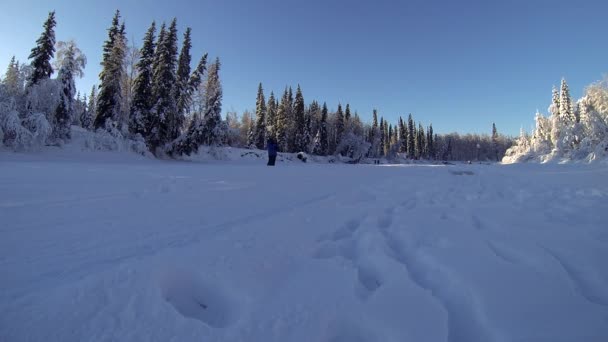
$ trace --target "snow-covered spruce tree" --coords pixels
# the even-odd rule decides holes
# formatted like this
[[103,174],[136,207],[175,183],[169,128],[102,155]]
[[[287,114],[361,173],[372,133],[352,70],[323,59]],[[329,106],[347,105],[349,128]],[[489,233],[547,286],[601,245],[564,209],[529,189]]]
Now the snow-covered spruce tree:
[[417,143],[416,141],[417,149],[417,154],[418,158],[426,158],[426,152],[424,149],[425,143],[424,139],[425,139],[424,127],[423,129],[422,123],[419,122],[419,124],[417,132]]
[[276,103],[275,97],[273,92],[271,92],[267,104],[266,127],[266,136],[271,137],[276,139],[276,122],[278,106]]
[[[313,100],[307,109],[305,115],[305,125],[304,140],[306,148],[305,152],[310,153],[314,153],[315,149],[315,145],[319,145],[320,139],[320,135],[318,136],[312,132],[317,132],[318,121],[320,117],[321,109],[318,102],[315,100]],[[315,143],[315,137],[319,138]]]
[[88,106],[88,99],[86,94],[84,94],[82,99],[81,102],[80,109],[76,114],[78,115],[78,119],[80,127],[87,129],[88,129],[89,126],[91,122],[90,121]]
[[380,132],[379,133],[377,110],[373,108],[373,117],[372,126],[370,132],[370,136],[369,140],[371,144],[371,151],[370,156],[375,158],[379,156]]
[[347,102],[345,109],[344,116],[345,130],[347,130],[351,120],[351,115],[350,106]]
[[383,117],[380,118],[379,133],[379,149],[378,156],[385,156],[384,152],[385,142],[386,136],[385,138],[384,127],[384,121]]
[[223,93],[221,83],[219,76],[219,72],[221,65],[218,57],[215,62],[210,65],[208,71],[207,80],[205,86],[206,91],[205,93],[203,113],[202,117],[192,122],[187,132],[174,141],[171,147],[166,151],[171,155],[189,155],[196,152],[201,145],[207,145],[216,146],[223,143],[226,135],[227,125],[222,121],[221,114],[222,99]]
[[328,145],[329,141],[328,130],[328,109],[326,103],[324,103],[321,112],[321,117],[319,125],[319,141],[320,139],[319,145],[320,147],[319,154],[325,157],[328,153]]
[[289,86],[287,100],[288,100],[287,113],[286,111],[287,117],[287,152],[296,152],[296,123],[294,115],[294,98],[293,91],[291,86]]
[[99,76],[100,80],[99,92],[96,102],[96,116],[94,122],[94,129],[105,129],[109,131],[114,131],[118,129],[119,119],[121,112],[121,83],[126,44],[125,46],[125,40],[124,25],[119,25],[120,17],[120,13],[117,9],[111,26],[108,30],[108,38],[105,42],[103,47],[102,70]]
[[336,140],[336,145],[340,145],[344,132],[345,128],[345,120],[344,115],[341,104],[338,104],[338,108],[336,114],[336,120],[335,125],[336,137],[335,142]]
[[215,145],[219,143],[219,138],[223,132],[220,131],[221,125],[221,111],[223,92],[221,82],[219,77],[219,73],[221,65],[218,57],[216,60],[209,68],[209,73],[206,85],[206,97],[204,118],[206,122],[206,126],[208,133],[208,137],[206,143],[209,145]]
[[407,131],[405,123],[402,117],[400,115],[399,122],[399,140],[400,146],[399,151],[402,153],[407,153]]
[[409,114],[408,118],[407,135],[407,152],[408,158],[413,159],[414,159],[415,155],[415,134],[414,130],[415,130],[412,114]]
[[492,123],[492,137],[491,135],[492,143],[492,148],[494,153],[496,157],[496,161],[498,161],[498,135],[495,123]]
[[384,156],[389,156],[390,144],[390,140],[391,138],[389,134],[388,124],[388,120],[384,120],[384,143],[383,150]]
[[174,89],[175,93],[174,96],[177,101],[177,109],[176,122],[173,128],[174,130],[171,135],[177,137],[180,133],[185,121],[185,115],[191,99],[191,92],[189,83],[191,75],[191,69],[190,65],[191,61],[191,57],[190,50],[192,46],[191,39],[191,28],[189,27],[185,30],[182,46],[177,63],[176,82]]
[[388,129],[388,138],[386,141],[386,146],[385,150],[387,151],[387,155],[391,157],[393,157],[392,149],[394,142],[394,134],[393,125],[391,124],[389,124]]
[[573,110],[572,101],[571,96],[570,98],[569,88],[565,79],[562,78],[561,83],[561,87],[559,105],[559,113],[563,123],[567,125],[571,125],[576,122],[576,118]]
[[295,141],[294,152],[301,152],[307,150],[307,143],[305,135],[306,131],[305,105],[303,95],[300,86],[298,85],[296,92],[295,100],[293,108],[293,112],[295,128]]
[[93,122],[95,114],[96,106],[96,86],[93,86],[87,102],[86,111],[82,115],[80,119],[82,127],[90,131],[93,127]]
[[152,90],[152,79],[153,73],[152,66],[154,62],[156,23],[152,22],[144,37],[143,45],[140,51],[141,56],[136,66],[138,73],[134,83],[134,89],[133,100],[130,111],[129,132],[134,135],[141,134],[150,148],[150,131],[151,127],[150,123],[154,121],[151,113],[154,102]]
[[254,143],[255,147],[259,149],[264,149],[266,140],[266,102],[263,91],[262,83],[259,83],[256,102],[256,119]]
[[177,138],[178,131],[177,127],[178,123],[178,115],[177,100],[175,96],[177,57],[177,20],[173,19],[168,29],[159,35],[159,39],[155,53],[155,59],[153,73],[153,95],[156,102],[153,108],[154,115],[156,119],[156,126],[152,129],[151,136],[151,152],[156,153],[157,148],[162,147]]
[[55,33],[54,29],[56,25],[55,12],[53,11],[49,13],[47,20],[44,22],[44,30],[40,37],[36,42],[37,45],[31,51],[29,58],[33,61],[31,62],[32,68],[32,72],[28,81],[28,86],[32,86],[42,80],[49,79],[53,72],[51,61],[54,55],[55,49]]
[[70,128],[73,118],[76,114],[74,111],[74,96],[76,91],[75,80],[75,76],[83,76],[83,70],[86,65],[86,58],[77,47],[74,41],[59,43],[58,59],[61,65],[59,70],[58,77],[60,84],[60,100],[55,112],[54,124],[52,138],[57,141],[61,141],[65,142],[71,138]]
[[435,137],[433,131],[432,124],[430,124],[428,130],[428,136],[427,141],[428,139],[429,154],[429,158],[433,160],[436,159],[436,154]]
[[276,128],[276,139],[278,147],[281,151],[287,151],[287,143],[288,117],[290,110],[289,96],[286,88],[282,97],[277,111]]

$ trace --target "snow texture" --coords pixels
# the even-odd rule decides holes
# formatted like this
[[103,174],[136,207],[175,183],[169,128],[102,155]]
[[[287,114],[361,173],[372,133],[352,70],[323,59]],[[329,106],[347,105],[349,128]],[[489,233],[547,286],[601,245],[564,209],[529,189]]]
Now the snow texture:
[[303,163],[296,159],[269,169],[260,157],[235,150],[225,150],[226,160],[163,161],[121,152],[81,152],[67,147],[26,154],[0,153],[0,341],[447,341],[451,342],[498,341],[608,341],[608,186],[606,165],[399,165],[356,165]]

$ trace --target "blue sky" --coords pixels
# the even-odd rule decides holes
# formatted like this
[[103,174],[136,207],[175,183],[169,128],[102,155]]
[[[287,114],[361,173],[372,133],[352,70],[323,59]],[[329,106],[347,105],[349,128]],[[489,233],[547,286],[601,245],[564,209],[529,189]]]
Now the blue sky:
[[411,113],[426,125],[432,123],[436,132],[490,132],[492,122],[496,122],[499,131],[516,136],[520,127],[530,129],[536,109],[546,112],[551,96],[551,87],[565,76],[575,97],[581,96],[585,86],[601,78],[608,70],[607,24],[608,1],[517,0],[513,1],[291,1],[176,0],[170,1],[126,0],[85,1],[4,0],[0,14],[0,68],[4,69],[12,55],[25,62],[42,29],[42,24],[50,10],[57,10],[57,40],[75,39],[89,60],[84,77],[77,86],[88,93],[97,79],[102,44],[115,9],[120,9],[126,24],[128,38],[140,46],[143,35],[152,20],[163,22],[177,16],[181,35],[187,25],[193,28],[193,65],[204,52],[221,58],[223,65],[221,73],[224,89],[224,111],[233,109],[239,112],[254,108],[257,84],[262,81],[268,97],[270,90],[280,94],[286,85],[301,85],[307,103],[313,99],[327,101],[329,108],[336,108],[338,103],[348,103],[366,120],[370,120],[373,107],[391,121]]

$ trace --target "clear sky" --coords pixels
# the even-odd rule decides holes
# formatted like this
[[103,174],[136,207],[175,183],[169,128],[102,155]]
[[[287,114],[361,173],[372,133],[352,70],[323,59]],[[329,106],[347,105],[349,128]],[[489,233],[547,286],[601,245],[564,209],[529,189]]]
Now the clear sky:
[[271,89],[280,94],[286,85],[301,85],[306,102],[316,99],[335,109],[338,103],[348,103],[368,122],[373,108],[393,122],[400,115],[413,114],[416,120],[432,124],[436,132],[490,132],[492,122],[496,122],[499,131],[516,136],[520,127],[530,129],[536,109],[546,112],[551,96],[551,87],[566,77],[574,97],[580,96],[587,84],[600,79],[608,70],[608,1],[584,0],[445,1],[279,0],[260,1],[250,0],[176,0],[166,1],[132,0],[77,1],[67,0],[3,0],[0,11],[0,67],[3,73],[12,54],[24,63],[42,30],[42,25],[51,9],[57,12],[57,40],[74,39],[89,59],[84,78],[77,82],[79,89],[88,92],[97,81],[102,44],[115,9],[120,9],[126,24],[128,38],[140,46],[143,35],[152,20],[163,22],[177,16],[181,36],[186,26],[193,28],[193,65],[205,51],[212,57],[220,56],[223,64],[221,73],[224,89],[224,111],[254,109],[258,82],[263,82],[267,97]]

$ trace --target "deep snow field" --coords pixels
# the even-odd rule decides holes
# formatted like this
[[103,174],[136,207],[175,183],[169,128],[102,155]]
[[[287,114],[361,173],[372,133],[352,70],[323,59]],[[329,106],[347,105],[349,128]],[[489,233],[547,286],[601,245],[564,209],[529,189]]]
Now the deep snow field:
[[0,151],[0,341],[304,341],[350,342],[435,341],[465,342],[518,341],[608,341],[608,165],[491,165],[411,166],[280,163],[273,169],[260,162],[184,162],[152,160],[119,153],[47,154],[16,154]]

